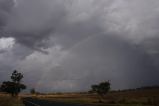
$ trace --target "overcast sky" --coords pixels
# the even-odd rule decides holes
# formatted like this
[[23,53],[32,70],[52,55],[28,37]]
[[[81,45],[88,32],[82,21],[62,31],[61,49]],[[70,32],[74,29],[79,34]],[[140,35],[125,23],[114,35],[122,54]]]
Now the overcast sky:
[[105,81],[110,80],[112,89],[122,89],[140,87],[140,86],[155,85],[159,84],[159,8],[159,0],[0,0],[0,82],[8,80],[13,70],[16,69],[24,74],[23,82],[30,88],[34,88],[40,91],[46,92],[63,91],[85,91],[90,89],[90,85]]

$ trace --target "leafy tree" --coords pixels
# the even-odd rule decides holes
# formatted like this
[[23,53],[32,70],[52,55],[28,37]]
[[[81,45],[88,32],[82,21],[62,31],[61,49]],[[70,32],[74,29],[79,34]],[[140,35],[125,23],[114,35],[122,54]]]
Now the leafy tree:
[[22,90],[26,89],[26,86],[25,85],[20,83],[20,82],[23,77],[24,76],[20,73],[17,73],[19,72],[15,70],[15,72],[14,70],[11,76],[12,81],[4,81],[1,86],[0,89],[1,87],[1,91],[6,92],[12,95],[13,96],[17,96],[21,91]]
[[6,81],[7,82],[3,82],[1,86],[1,91],[2,91],[12,94],[12,96],[14,96],[15,84],[14,82]]
[[11,76],[12,81],[16,83],[20,83],[20,82],[23,77],[23,76],[20,72],[19,74],[17,70],[14,70]]
[[99,101],[100,102],[102,102],[102,98],[109,92],[110,88],[110,82],[108,81],[104,82],[102,82],[97,85],[92,85],[91,88],[93,89],[90,91],[96,93],[100,96]]

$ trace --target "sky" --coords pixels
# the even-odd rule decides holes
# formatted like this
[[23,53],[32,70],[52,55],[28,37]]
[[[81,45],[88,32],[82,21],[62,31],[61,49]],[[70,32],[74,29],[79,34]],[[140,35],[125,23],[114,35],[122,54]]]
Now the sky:
[[41,92],[59,92],[63,91],[67,92],[84,91],[89,90],[91,85],[110,80],[112,89],[123,89],[134,88],[144,86],[159,85],[159,42],[159,20],[159,1],[155,0],[0,0],[0,81],[9,80],[10,75],[15,69],[24,74],[23,82],[28,86],[28,89],[34,88]]

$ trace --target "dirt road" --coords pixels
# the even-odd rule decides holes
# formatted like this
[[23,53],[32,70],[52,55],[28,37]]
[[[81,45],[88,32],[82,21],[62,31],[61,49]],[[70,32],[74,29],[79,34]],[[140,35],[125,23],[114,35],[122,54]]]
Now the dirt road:
[[25,105],[26,106],[85,106],[83,105],[74,104],[70,104],[59,102],[55,102],[51,101],[43,100],[32,98],[23,98],[23,102]]

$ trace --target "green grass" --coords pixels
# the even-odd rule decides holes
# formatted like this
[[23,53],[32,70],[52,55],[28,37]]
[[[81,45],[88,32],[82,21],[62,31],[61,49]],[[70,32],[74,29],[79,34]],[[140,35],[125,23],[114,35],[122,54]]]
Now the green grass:
[[14,98],[8,95],[4,94],[0,94],[0,106],[24,106],[21,100],[19,100],[21,99],[17,97],[16,99],[14,96]]

